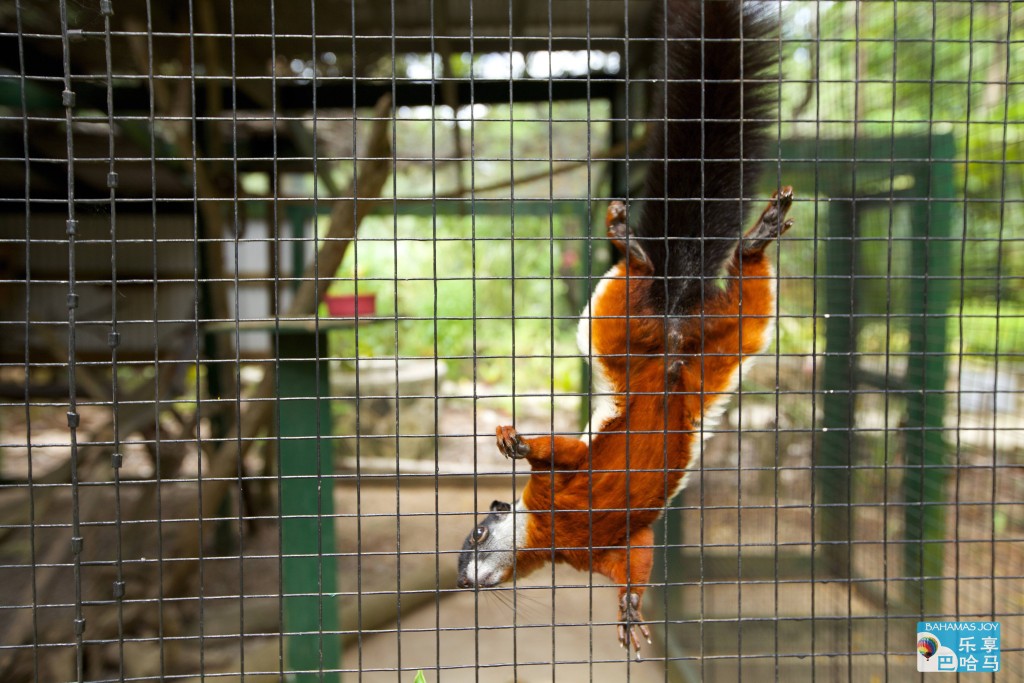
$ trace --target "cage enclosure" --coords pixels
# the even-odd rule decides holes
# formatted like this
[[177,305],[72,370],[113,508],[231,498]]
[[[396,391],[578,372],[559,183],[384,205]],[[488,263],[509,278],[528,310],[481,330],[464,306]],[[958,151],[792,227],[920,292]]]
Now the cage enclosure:
[[[6,681],[275,680],[904,681],[942,665],[1010,681],[1024,676],[1024,398],[1024,252],[1021,245],[1024,27],[1020,3],[631,0],[316,0],[300,1],[16,0],[0,8],[0,619],[0,678]],[[528,507],[577,481],[586,493],[571,506]],[[989,624],[955,639],[934,622]],[[637,504],[637,481],[667,500]],[[642,615],[654,642],[628,640]],[[735,368],[735,384],[714,380],[713,367]],[[490,586],[487,557],[508,572]],[[585,531],[567,544],[566,518]]]

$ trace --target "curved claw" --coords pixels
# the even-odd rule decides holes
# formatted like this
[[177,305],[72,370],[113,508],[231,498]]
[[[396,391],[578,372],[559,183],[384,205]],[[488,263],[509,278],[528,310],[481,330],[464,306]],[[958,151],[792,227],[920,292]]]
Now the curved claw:
[[641,646],[637,631],[646,639],[647,643],[651,645],[651,638],[650,631],[639,608],[640,600],[640,595],[636,592],[622,595],[619,608],[619,617],[620,621],[617,628],[620,646],[628,650],[631,645],[639,662]]
[[793,199],[793,187],[788,185],[780,188],[781,189],[773,193],[771,199],[777,204],[783,216],[789,209]]
[[496,428],[496,442],[498,448],[506,458],[521,459],[527,457],[530,452],[529,446],[521,437],[513,426],[500,426]]

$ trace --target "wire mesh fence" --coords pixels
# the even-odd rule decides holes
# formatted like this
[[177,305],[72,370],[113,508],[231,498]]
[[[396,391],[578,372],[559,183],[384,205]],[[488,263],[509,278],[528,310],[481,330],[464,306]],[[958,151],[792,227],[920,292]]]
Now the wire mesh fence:
[[[735,3],[676,0],[337,1],[105,0],[17,0],[0,8],[0,406],[0,672],[8,681],[241,680],[591,680],[595,681],[908,680],[940,659],[918,653],[918,622],[1000,622],[1000,651],[978,639],[973,666],[997,681],[1024,675],[1024,475],[1024,297],[1022,293],[1022,16],[1019,2],[748,2],[738,35],[715,33]],[[728,255],[770,199],[791,185],[793,229],[764,249],[771,276],[753,248],[706,265],[725,232]],[[640,291],[651,274],[666,294],[625,294],[625,310],[607,313],[613,291]],[[638,594],[652,642],[634,649]],[[665,301],[691,282],[694,306],[677,312]],[[581,481],[584,493],[570,509],[551,501]],[[737,370],[735,386],[715,379],[716,362]],[[741,330],[733,348],[714,336],[734,323]],[[697,254],[690,271],[673,271],[678,253]],[[627,339],[621,353],[604,346],[610,333]],[[508,555],[499,584],[486,569]],[[715,296],[738,290],[735,311]],[[624,201],[628,225],[608,206]]]

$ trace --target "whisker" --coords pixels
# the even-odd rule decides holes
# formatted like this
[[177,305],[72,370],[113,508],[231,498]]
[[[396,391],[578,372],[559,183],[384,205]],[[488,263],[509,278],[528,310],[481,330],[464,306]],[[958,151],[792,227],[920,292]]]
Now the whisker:
[[506,589],[489,590],[487,592],[493,599],[520,617],[536,622],[544,622],[548,620],[548,613],[550,609],[550,603],[528,593],[519,591],[513,591]]

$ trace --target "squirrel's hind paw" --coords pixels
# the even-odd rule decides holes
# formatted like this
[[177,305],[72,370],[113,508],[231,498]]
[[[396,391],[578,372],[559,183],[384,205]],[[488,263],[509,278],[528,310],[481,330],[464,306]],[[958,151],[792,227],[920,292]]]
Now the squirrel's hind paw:
[[786,215],[791,207],[793,198],[793,190],[791,186],[783,186],[781,190],[773,194],[771,199],[758,220],[743,238],[740,247],[743,255],[754,255],[760,253],[773,241],[782,235],[792,227],[793,223],[792,219],[786,219]]
[[640,595],[635,592],[622,594],[619,605],[619,623],[617,629],[620,646],[628,650],[631,645],[635,652],[636,658],[640,659],[640,641],[637,634],[638,629],[649,645],[651,641],[650,631],[644,620],[639,608],[640,600]]
[[653,272],[653,264],[641,244],[640,239],[632,235],[628,225],[628,216],[625,204],[620,201],[614,201],[609,203],[606,215],[607,236],[622,254],[635,266],[646,272]]

